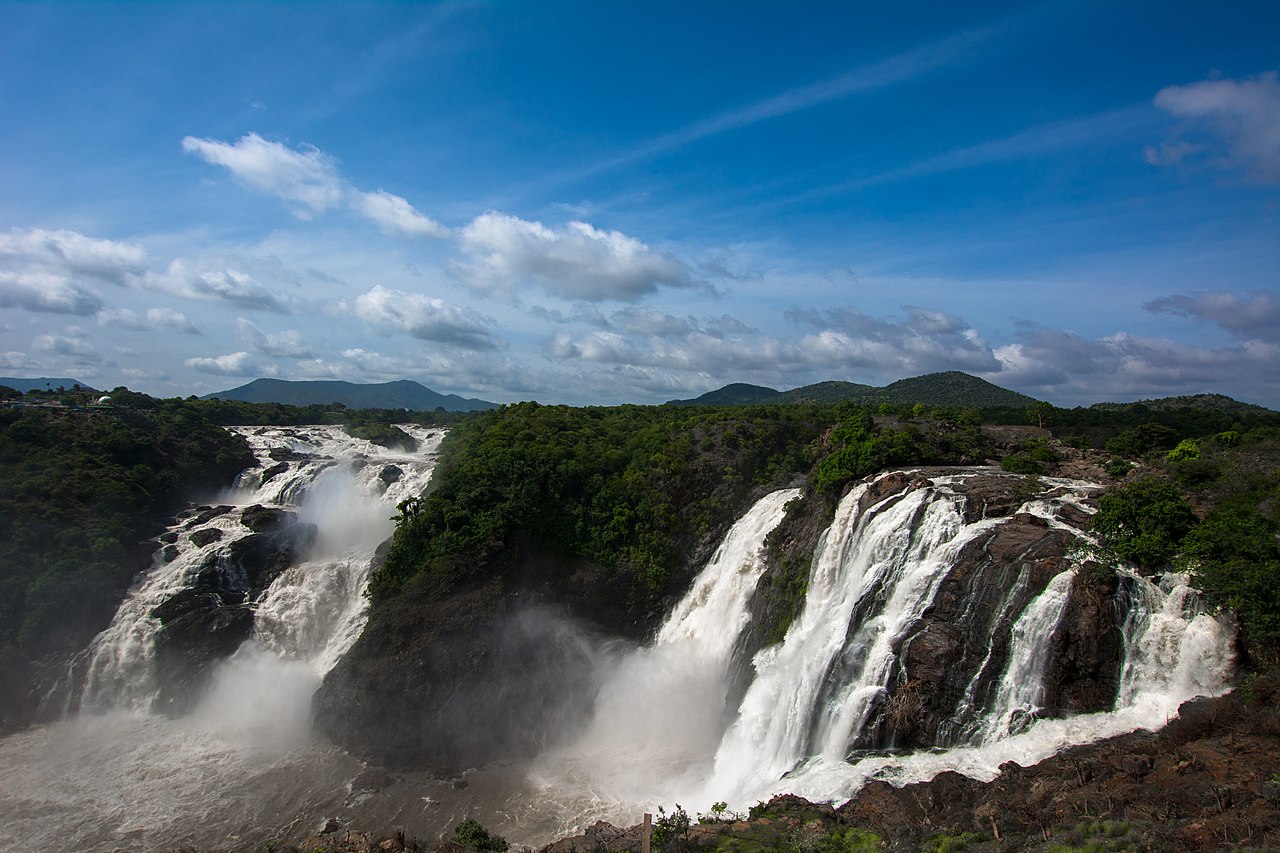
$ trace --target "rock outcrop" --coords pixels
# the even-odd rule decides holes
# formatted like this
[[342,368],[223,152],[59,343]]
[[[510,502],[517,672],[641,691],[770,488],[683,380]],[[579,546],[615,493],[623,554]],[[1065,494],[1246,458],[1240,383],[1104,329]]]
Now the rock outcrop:
[[[163,626],[156,638],[156,672],[159,688],[156,709],[171,715],[185,713],[208,679],[212,665],[234,653],[252,633],[254,621],[252,602],[258,599],[278,575],[294,563],[316,534],[314,525],[299,523],[294,512],[253,505],[241,511],[239,521],[253,532],[218,549],[199,567],[194,584],[159,604],[151,613]],[[202,528],[191,535],[194,542],[205,545],[223,539],[221,528]],[[218,507],[193,518],[188,526],[198,526],[231,511],[232,507]]]

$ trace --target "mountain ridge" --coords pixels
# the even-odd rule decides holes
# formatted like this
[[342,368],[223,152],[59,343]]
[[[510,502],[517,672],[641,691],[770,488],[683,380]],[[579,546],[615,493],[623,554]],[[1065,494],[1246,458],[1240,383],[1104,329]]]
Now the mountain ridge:
[[[758,393],[773,390],[759,386],[728,385],[692,399],[668,401],[667,405],[742,405],[758,403],[829,403],[840,402],[906,404],[922,403],[930,405],[993,407],[1021,407],[1039,402],[1035,398],[1002,387],[961,371],[945,371],[899,380],[882,387],[837,380],[825,381],[785,391],[775,391],[771,394]],[[734,399],[743,395],[730,391],[739,388],[757,389],[749,400]]]
[[42,377],[34,378],[0,377],[0,386],[6,386],[24,393],[33,390],[56,390],[60,387],[70,390],[78,385],[81,390],[92,391],[99,390],[90,385],[75,379],[64,377]]
[[337,380],[310,380],[296,381],[260,378],[241,386],[205,395],[200,399],[218,399],[260,403],[275,403],[300,406],[339,403],[351,408],[407,409],[415,411],[430,411],[440,408],[454,412],[477,411],[497,408],[497,403],[450,394],[441,394],[413,380],[398,380],[382,383],[360,384]]

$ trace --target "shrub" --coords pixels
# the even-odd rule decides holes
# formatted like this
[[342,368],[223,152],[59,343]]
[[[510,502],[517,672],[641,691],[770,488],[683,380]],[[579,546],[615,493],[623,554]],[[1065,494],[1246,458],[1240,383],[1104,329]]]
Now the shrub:
[[509,847],[509,843],[501,836],[491,833],[475,820],[468,818],[455,827],[454,834],[454,841],[460,845],[477,853],[505,853]]
[[1111,489],[1099,499],[1097,512],[1092,519],[1092,528],[1101,534],[1106,544],[1119,556],[1148,571],[1153,571],[1168,563],[1175,553],[1182,538],[1195,524],[1194,510],[1173,484],[1153,478],[1145,478],[1134,483]]

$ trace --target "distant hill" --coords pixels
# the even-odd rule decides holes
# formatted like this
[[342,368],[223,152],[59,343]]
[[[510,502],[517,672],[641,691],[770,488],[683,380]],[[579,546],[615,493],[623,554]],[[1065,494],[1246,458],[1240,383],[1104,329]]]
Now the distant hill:
[[874,386],[835,380],[800,387],[781,394],[778,402],[803,403],[830,403],[865,397],[876,393],[881,390]]
[[742,405],[760,403],[830,403],[846,401],[871,404],[907,404],[922,403],[935,406],[1010,407],[1018,408],[1037,402],[1034,398],[1001,387],[974,376],[959,371],[948,371],[897,381],[884,388],[842,381],[828,381],[781,392],[759,386],[732,384],[690,400],[673,400],[667,405]]
[[1239,401],[1224,395],[1206,393],[1202,394],[1143,400],[1131,403],[1097,403],[1090,407],[1094,409],[1130,409],[1135,406],[1142,405],[1153,411],[1163,411],[1175,409],[1203,409],[1219,411],[1233,415],[1262,414],[1274,411],[1264,407]]
[[202,399],[218,399],[262,403],[276,403],[299,406],[318,404],[341,403],[349,408],[407,409],[415,411],[432,411],[439,407],[449,411],[476,411],[497,408],[497,404],[477,399],[465,398],[452,394],[442,395],[414,381],[403,380],[374,384],[358,384],[341,381],[293,381],[261,378],[239,387],[206,395]]
[[70,390],[77,385],[84,390],[90,391],[99,390],[81,381],[69,378],[54,378],[44,377],[27,379],[8,377],[0,377],[0,386],[6,386],[24,393],[31,390],[56,390],[60,387]]
[[668,405],[749,405],[770,402],[777,402],[781,392],[771,388],[743,383],[733,383],[716,390],[706,393],[695,399],[669,401]]

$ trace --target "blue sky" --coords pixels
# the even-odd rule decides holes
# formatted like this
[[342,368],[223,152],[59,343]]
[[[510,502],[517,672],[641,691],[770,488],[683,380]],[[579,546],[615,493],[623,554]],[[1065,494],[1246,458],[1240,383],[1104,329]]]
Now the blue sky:
[[939,370],[960,369],[1063,406],[1213,391],[1280,408],[1280,3],[819,3],[0,3],[0,375],[57,375],[168,396],[223,390],[262,376],[371,382],[410,377],[435,389],[503,402],[646,403],[693,396],[733,381],[789,388],[832,378],[876,384]]

